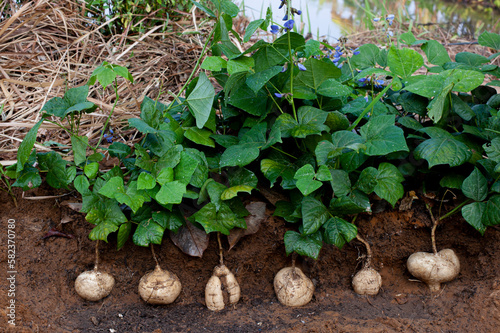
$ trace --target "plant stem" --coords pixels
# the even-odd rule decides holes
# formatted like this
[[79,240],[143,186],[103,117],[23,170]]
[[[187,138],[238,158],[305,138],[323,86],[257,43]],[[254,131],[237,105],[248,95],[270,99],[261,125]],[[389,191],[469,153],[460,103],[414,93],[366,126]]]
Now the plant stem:
[[[291,102],[294,118],[298,123],[298,119],[293,98],[293,74],[294,70],[293,63],[292,55],[291,42],[290,31],[288,31],[287,34],[288,39],[289,59],[290,63],[289,67],[290,73],[290,90],[291,96],[289,100]],[[288,14],[290,18],[290,6],[288,6]]]
[[[200,56],[194,66],[191,73],[186,82],[177,94],[175,95],[174,100],[177,100],[187,87],[191,80],[195,74],[196,73],[201,61],[207,52],[206,49],[212,38],[215,32],[215,29],[213,29],[207,39],[203,47],[202,52]],[[166,110],[165,109],[164,113],[168,113],[173,106],[173,103],[170,103]]]
[[391,85],[387,85],[379,94],[372,99],[372,101],[363,111],[347,130],[347,131],[351,131],[356,127],[366,114],[370,111],[377,101],[381,99],[384,94],[388,91],[391,86],[392,88],[392,83]]
[[160,267],[160,266],[154,251],[154,247],[153,243],[149,244],[151,245],[151,249],[152,255],[155,261],[156,265],[156,267]]
[[98,270],[99,260],[99,249],[98,251],[99,244],[99,240],[96,241],[95,252],[95,261],[94,270],[96,271]]
[[273,146],[270,147],[272,148],[283,154],[288,156],[294,159],[298,159],[298,158],[280,149]]
[[366,261],[364,267],[365,268],[367,268],[371,266],[372,252],[371,248],[368,242],[359,235],[359,231],[356,236],[356,239],[362,243],[363,243],[366,248],[367,252]]
[[437,254],[437,250],[435,236],[436,229],[438,225],[439,221],[439,219],[435,219],[434,215],[433,215],[431,207],[427,204],[426,203],[426,207],[428,211],[431,218],[431,220],[433,224],[431,231],[431,239],[433,251],[434,254]]
[[445,219],[457,212],[460,209],[467,204],[472,201],[472,199],[468,199],[461,203],[449,212],[446,214],[442,216],[438,219],[440,221]]
[[219,248],[220,264],[221,265],[225,264],[223,262],[224,259],[223,258],[223,250],[220,237],[220,232],[217,233],[217,237]]
[[119,99],[117,79],[115,77],[114,88],[116,97],[111,111],[110,112],[109,116],[108,116],[101,132],[101,134],[98,142],[94,150],[94,152],[96,151],[100,144],[101,144],[104,133],[104,131],[107,127],[110,120],[117,104]]

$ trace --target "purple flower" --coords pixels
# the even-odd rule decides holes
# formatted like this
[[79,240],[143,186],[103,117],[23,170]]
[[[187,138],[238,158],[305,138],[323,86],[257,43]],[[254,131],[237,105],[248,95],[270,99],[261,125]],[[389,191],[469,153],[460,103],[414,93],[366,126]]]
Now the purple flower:
[[297,64],[299,65],[297,65],[299,69],[299,70],[304,71],[306,71],[307,70],[305,66],[303,64],[299,63]]
[[275,25],[271,25],[271,30],[269,31],[273,34],[277,34],[278,33],[280,28],[278,27],[280,26]]
[[284,95],[285,94],[275,93],[273,94],[278,98],[282,98]]
[[294,25],[294,20],[291,19],[284,23],[284,27],[289,30],[292,30]]

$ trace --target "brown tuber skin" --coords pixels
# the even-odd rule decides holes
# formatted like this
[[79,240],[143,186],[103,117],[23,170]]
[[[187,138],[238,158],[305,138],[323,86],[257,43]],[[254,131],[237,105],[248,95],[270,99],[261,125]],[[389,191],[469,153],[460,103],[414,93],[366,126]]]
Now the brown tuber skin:
[[369,267],[365,267],[356,274],[352,280],[352,284],[355,292],[360,295],[368,295],[373,296],[377,295],[382,285],[382,279],[380,274],[374,269]]
[[296,307],[305,305],[311,301],[314,291],[314,286],[311,280],[297,267],[285,267],[276,274],[274,281],[274,288],[278,299],[283,305],[287,306]]
[[86,271],[80,274],[75,281],[75,289],[78,294],[83,298],[90,301],[98,301],[105,297],[109,295],[114,286],[115,282],[113,276],[108,273],[99,271],[98,272],[97,267],[95,269],[90,271]]
[[458,274],[460,270],[460,261],[452,249],[444,249],[435,254],[434,253],[418,252],[415,253],[410,256],[407,261],[407,267],[409,271],[413,276],[427,284],[432,292],[438,292],[440,289],[440,283],[452,281]]
[[222,264],[215,267],[213,275],[209,280],[206,286],[205,293],[205,299],[207,308],[213,311],[219,311],[225,308],[225,304],[234,305],[239,301],[241,294],[240,287],[234,275],[225,265]]
[[182,288],[181,283],[177,276],[167,270],[162,270],[158,264],[154,271],[148,273],[142,277],[139,283],[139,293],[142,299],[148,303],[153,304],[168,304],[173,303],[180,293]]

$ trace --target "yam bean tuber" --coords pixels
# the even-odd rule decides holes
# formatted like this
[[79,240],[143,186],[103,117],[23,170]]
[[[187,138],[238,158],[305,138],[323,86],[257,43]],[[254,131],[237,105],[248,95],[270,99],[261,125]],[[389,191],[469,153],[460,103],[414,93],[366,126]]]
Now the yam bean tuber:
[[168,304],[173,303],[180,293],[182,288],[181,283],[177,276],[167,270],[162,270],[158,264],[155,269],[155,270],[144,275],[139,282],[139,293],[142,299],[148,303],[153,304]]
[[215,267],[212,277],[209,280],[205,289],[205,300],[208,308],[213,311],[218,311],[223,310],[226,304],[233,305],[239,301],[241,293],[240,287],[234,275],[225,265],[222,264]]
[[375,269],[367,267],[359,271],[354,277],[352,281],[352,284],[355,292],[360,295],[368,295],[373,296],[377,295],[382,285],[382,279],[379,273]]
[[274,282],[274,287],[278,300],[284,305],[294,307],[302,306],[311,301],[314,291],[314,286],[311,280],[297,267],[287,267],[280,270],[275,277]]
[[104,272],[95,269],[90,271],[86,271],[80,274],[75,281],[75,289],[78,294],[83,298],[90,301],[97,301],[109,295],[114,286],[115,282],[113,276],[108,273]]
[[407,261],[407,267],[409,271],[413,276],[427,284],[432,292],[437,292],[440,288],[440,284],[444,282],[448,282],[454,279],[458,274],[460,270],[460,261],[452,249],[444,249],[435,254],[434,253],[418,252],[415,253],[410,256]]

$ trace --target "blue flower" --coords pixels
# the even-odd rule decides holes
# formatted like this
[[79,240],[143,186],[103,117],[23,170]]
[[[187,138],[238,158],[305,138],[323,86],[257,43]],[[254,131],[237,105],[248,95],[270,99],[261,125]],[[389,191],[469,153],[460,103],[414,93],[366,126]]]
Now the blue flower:
[[373,19],[374,22],[379,22],[380,21],[380,17],[376,17],[374,18]]
[[389,30],[388,32],[387,30],[387,37],[389,38],[393,36],[393,31]]
[[297,65],[299,69],[299,70],[304,71],[306,71],[307,70],[305,66],[303,64],[299,63]]
[[297,10],[296,12],[299,16],[300,14],[301,16],[302,12],[301,10]]
[[280,9],[285,5],[286,1],[287,0],[282,0],[280,5],[279,8]]
[[340,58],[341,57],[334,57],[333,60],[334,64],[335,63],[339,62]]
[[369,97],[367,94],[364,98],[367,103],[369,102]]
[[357,48],[353,51],[353,55],[358,55],[362,52],[359,51],[359,47]]
[[273,34],[277,34],[278,33],[280,28],[279,27],[278,25],[271,25],[271,30],[269,31]]
[[340,51],[341,50],[341,46],[339,45],[338,44],[335,48],[336,51]]
[[283,16],[283,21],[284,21],[288,20],[288,16],[286,13],[284,17]]
[[358,81],[363,83],[367,81],[367,78],[360,78]]
[[281,73],[285,72],[287,70],[287,66],[286,65],[284,66],[283,67],[281,71]]
[[108,134],[104,134],[104,136],[103,136],[106,140],[108,143],[112,143],[113,141],[113,136],[109,134],[108,136]]
[[395,16],[394,14],[391,14],[387,15],[386,19],[387,21],[391,21],[394,20]]
[[342,63],[338,63],[337,66],[340,70],[341,69],[343,65],[343,61]]
[[273,94],[278,98],[282,98],[284,95],[285,94],[275,93]]
[[291,19],[284,23],[284,27],[289,30],[292,30],[294,25],[294,20]]
[[384,84],[384,80],[379,79],[375,81],[377,82],[376,83],[380,84],[378,85],[383,85]]

